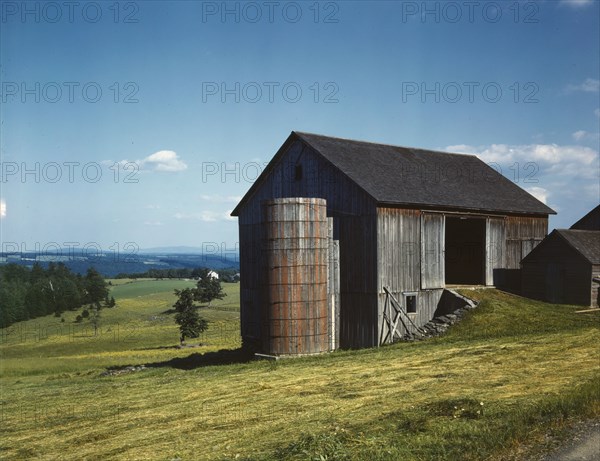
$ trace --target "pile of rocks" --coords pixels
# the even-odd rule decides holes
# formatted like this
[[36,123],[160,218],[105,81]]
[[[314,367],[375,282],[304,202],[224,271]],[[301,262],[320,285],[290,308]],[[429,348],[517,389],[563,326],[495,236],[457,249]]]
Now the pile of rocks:
[[476,308],[477,304],[470,299],[461,297],[466,301],[463,307],[458,308],[451,313],[437,316],[421,327],[414,333],[409,332],[400,339],[404,341],[409,341],[420,340],[439,336],[445,333],[451,325],[458,323],[468,311]]
[[140,371],[145,369],[147,368],[143,365],[138,365],[140,366],[128,366],[116,369],[113,369],[107,370],[101,373],[100,376],[114,376]]

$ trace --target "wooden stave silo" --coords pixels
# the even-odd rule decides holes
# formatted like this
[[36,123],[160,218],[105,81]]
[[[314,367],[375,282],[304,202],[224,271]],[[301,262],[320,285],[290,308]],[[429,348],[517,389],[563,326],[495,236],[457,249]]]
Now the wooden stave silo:
[[270,200],[263,202],[264,217],[263,221],[265,238],[263,255],[266,267],[265,278],[265,298],[267,302],[264,319],[267,327],[263,329],[263,352],[271,355],[282,356],[318,354],[330,350],[329,314],[327,289],[328,279],[328,247],[329,239],[325,200],[316,198],[299,198],[295,197]]

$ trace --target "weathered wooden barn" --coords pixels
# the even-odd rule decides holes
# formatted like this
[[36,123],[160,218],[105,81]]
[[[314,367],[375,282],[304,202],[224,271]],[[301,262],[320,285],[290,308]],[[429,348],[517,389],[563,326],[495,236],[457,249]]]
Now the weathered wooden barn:
[[[555,212],[474,156],[386,145],[297,132],[293,131],[231,214],[239,218],[241,279],[241,326],[244,345],[265,353],[277,354],[312,353],[330,349],[370,347],[392,341],[401,330],[423,325],[433,317],[446,286],[453,285],[497,285],[509,282],[520,269],[520,262],[547,234],[548,216]],[[295,249],[321,248],[330,245],[327,271],[305,271],[283,267],[295,263],[304,268],[324,261],[325,255],[291,255]],[[311,300],[320,300],[327,296],[328,324],[316,322],[304,325],[312,315]],[[329,342],[312,341],[312,346],[295,346],[310,343],[310,335],[329,335]],[[306,222],[312,215],[321,223],[310,228]],[[272,253],[288,245],[287,256]],[[309,286],[320,287],[324,279],[327,284],[326,291]]]
[[568,229],[556,229],[549,235],[528,255],[522,260],[522,294],[528,297],[554,303],[572,304],[599,307],[600,265],[600,206],[598,206]]

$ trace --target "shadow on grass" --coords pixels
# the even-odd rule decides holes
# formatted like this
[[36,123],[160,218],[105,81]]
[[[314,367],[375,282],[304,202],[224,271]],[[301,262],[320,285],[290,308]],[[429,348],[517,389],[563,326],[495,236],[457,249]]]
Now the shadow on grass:
[[[168,315],[175,314],[177,313],[176,309],[172,308],[170,308],[166,310],[161,312],[160,314],[163,315]],[[201,306],[196,305],[191,307],[198,311],[199,310],[210,308],[210,306],[206,305],[199,305]]]
[[[172,350],[181,349],[182,347],[178,345],[173,345],[171,346],[162,346],[148,347],[132,349],[132,350],[137,351],[161,350]],[[198,345],[199,348],[202,345]]]
[[160,362],[148,363],[144,365],[148,368],[159,368],[164,367],[188,370],[207,366],[222,365],[238,364],[250,362],[253,358],[252,354],[240,348],[236,349],[223,349],[215,352],[199,353],[192,354],[186,357],[176,358]]

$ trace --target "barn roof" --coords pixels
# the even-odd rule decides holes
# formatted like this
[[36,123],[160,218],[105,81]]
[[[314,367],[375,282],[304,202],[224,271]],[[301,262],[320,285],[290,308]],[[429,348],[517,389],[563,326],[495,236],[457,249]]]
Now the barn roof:
[[600,231],[600,205],[598,205],[578,221],[572,225],[570,229],[589,230],[595,230]]
[[592,264],[600,264],[600,231],[556,229],[550,235],[556,233],[561,237],[573,248],[589,261]]
[[290,144],[299,139],[309,146],[354,182],[382,206],[416,206],[453,208],[463,210],[542,215],[555,214],[553,210],[519,187],[475,156],[373,143],[300,132],[293,132],[232,213],[236,217],[242,205],[253,193]]

